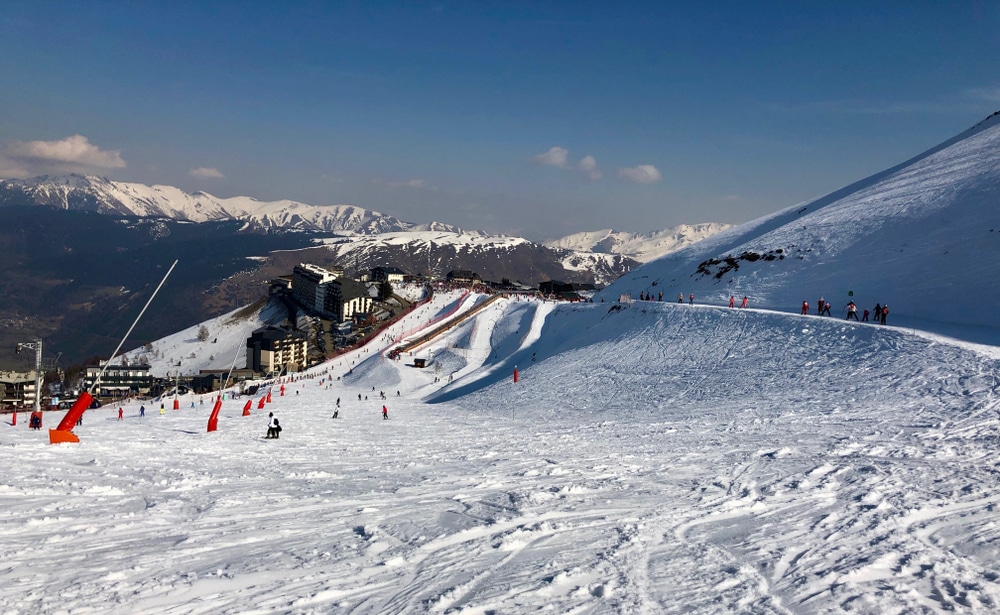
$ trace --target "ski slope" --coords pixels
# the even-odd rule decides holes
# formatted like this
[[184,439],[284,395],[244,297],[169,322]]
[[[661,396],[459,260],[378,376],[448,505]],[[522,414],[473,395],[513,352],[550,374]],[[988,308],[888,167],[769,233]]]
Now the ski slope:
[[[455,308],[458,297],[440,297],[370,345],[314,369],[250,417],[241,416],[244,399],[224,401],[218,432],[204,432],[212,400],[182,396],[180,411],[125,407],[121,422],[114,407],[87,411],[77,445],[49,446],[45,433],[0,424],[0,460],[11,469],[0,486],[1,613],[671,613],[996,612],[1000,607],[997,506],[1000,499],[996,349],[900,329],[769,311],[654,302],[570,304],[504,298],[425,344],[430,365],[416,370],[409,354],[394,362],[382,352]],[[263,440],[268,410],[281,419],[281,439]],[[62,413],[44,417],[50,428]],[[340,398],[340,419],[330,418]]]

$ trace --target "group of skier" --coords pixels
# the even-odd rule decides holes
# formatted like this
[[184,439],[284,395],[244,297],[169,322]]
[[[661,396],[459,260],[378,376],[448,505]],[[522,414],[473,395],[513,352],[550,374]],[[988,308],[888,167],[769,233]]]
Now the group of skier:
[[[888,304],[883,305],[877,302],[871,313],[867,308],[863,310],[861,319],[858,318],[858,309],[856,303],[851,299],[846,306],[846,320],[853,319],[860,322],[876,322],[885,326],[889,311]],[[832,316],[830,302],[820,297],[817,303],[816,311],[818,316]],[[808,315],[810,307],[808,301],[803,300],[801,308],[801,315]]]

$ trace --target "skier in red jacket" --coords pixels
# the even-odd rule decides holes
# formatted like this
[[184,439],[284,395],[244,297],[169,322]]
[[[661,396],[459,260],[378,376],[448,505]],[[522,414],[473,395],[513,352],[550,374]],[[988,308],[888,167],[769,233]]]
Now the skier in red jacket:
[[808,313],[809,305],[807,301],[803,301],[802,304],[801,311],[801,315],[807,315]]

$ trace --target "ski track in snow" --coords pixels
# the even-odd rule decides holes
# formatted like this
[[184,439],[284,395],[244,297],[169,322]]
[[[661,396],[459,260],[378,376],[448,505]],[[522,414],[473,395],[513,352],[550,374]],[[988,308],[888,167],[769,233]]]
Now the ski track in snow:
[[[423,370],[383,358],[381,341],[315,369],[268,404],[285,427],[280,440],[262,440],[267,417],[254,406],[252,417],[241,417],[243,400],[225,401],[217,433],[204,433],[211,400],[160,415],[151,403],[143,419],[129,404],[121,423],[113,406],[86,412],[78,445],[49,446],[44,434],[6,425],[0,431],[0,458],[10,470],[0,486],[0,613],[522,613],[827,613],[996,612],[1000,607],[1000,576],[995,572],[1000,532],[994,509],[1000,500],[996,360],[970,348],[890,328],[769,312],[645,302],[613,311],[610,304],[555,305],[536,301],[501,300],[431,342],[435,359]],[[447,298],[420,309],[399,331],[449,311]],[[329,418],[339,396],[341,419]],[[46,413],[46,428],[62,415]],[[516,363],[522,381],[510,379]]]

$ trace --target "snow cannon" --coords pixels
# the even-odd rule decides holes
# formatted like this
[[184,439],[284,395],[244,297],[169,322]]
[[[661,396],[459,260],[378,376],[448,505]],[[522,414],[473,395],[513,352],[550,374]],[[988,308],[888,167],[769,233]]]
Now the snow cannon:
[[67,442],[73,442],[78,443],[80,439],[71,431],[77,422],[82,416],[84,412],[88,409],[93,401],[92,395],[89,392],[83,391],[59,424],[56,429],[49,429],[50,443],[53,444]]
[[249,416],[251,415],[250,411],[253,403],[253,399],[249,399],[244,406],[242,416]]
[[216,401],[214,405],[213,409],[208,421],[207,430],[208,432],[212,432],[217,430],[218,420],[218,416],[222,406],[222,401],[220,396]]

